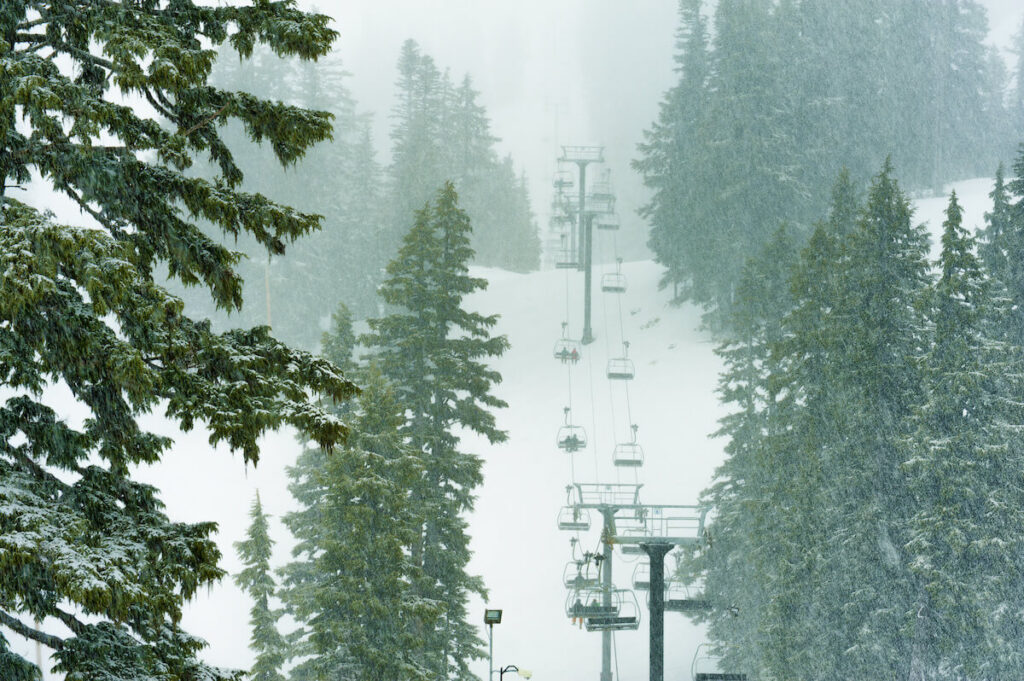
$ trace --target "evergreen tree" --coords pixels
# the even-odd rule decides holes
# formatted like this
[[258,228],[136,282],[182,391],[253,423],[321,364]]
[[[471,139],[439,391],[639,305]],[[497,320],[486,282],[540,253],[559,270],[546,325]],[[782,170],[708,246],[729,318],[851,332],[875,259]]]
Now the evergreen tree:
[[388,236],[389,253],[396,248],[406,227],[408,216],[430,199],[436,187],[449,178],[460,192],[462,203],[474,226],[472,241],[475,263],[522,271],[534,269],[539,265],[540,248],[536,224],[529,210],[529,199],[509,160],[499,160],[493,145],[499,140],[490,133],[490,121],[468,74],[457,88],[453,85],[447,71],[441,72],[432,58],[424,54],[413,40],[403,43],[398,65],[398,102],[391,114],[395,122],[391,132],[393,162],[388,170],[390,214]]
[[982,242],[979,247],[986,266],[993,276],[1000,281],[1011,301],[1011,312],[1004,320],[1004,333],[1008,341],[1017,346],[1024,346],[1024,180],[1020,175],[1024,170],[1024,147],[1013,165],[1015,177],[1003,185],[1001,173],[997,173],[997,181],[990,196],[993,200],[993,210],[986,214],[986,226],[981,235]]
[[[196,658],[204,643],[179,628],[184,601],[222,577],[212,523],[176,524],[166,516],[155,489],[131,479],[135,466],[159,461],[171,440],[139,429],[138,419],[158,406],[185,431],[202,422],[212,443],[224,442],[250,463],[259,460],[259,439],[267,430],[289,423],[327,449],[345,437],[344,424],[309,401],[310,393],[344,401],[355,390],[331,364],[280,344],[262,328],[217,334],[183,314],[182,303],[153,282],[154,267],[164,267],[183,284],[205,288],[221,308],[239,308],[243,293],[234,255],[207,237],[195,223],[203,218],[230,235],[252,234],[269,253],[283,254],[286,243],[318,228],[317,218],[238,189],[243,175],[217,131],[219,122],[240,119],[252,140],[267,140],[282,164],[296,163],[311,144],[330,136],[328,116],[207,85],[215,54],[209,46],[229,41],[244,59],[258,43],[268,43],[277,54],[313,59],[324,54],[335,36],[325,16],[300,12],[290,2],[212,7],[182,2],[55,4],[29,0],[0,7],[0,249],[0,374],[7,399],[0,408],[0,625],[53,651],[54,669],[69,679],[234,679],[240,674],[212,668]],[[88,226],[65,226],[7,191],[35,174],[75,202],[92,221]],[[48,401],[49,384],[64,384],[90,415],[80,427],[66,424]],[[34,670],[0,639],[0,678],[23,678]],[[216,182],[187,176],[184,172],[197,158],[211,158],[219,170]],[[112,101],[115,85],[127,99],[146,98],[159,120]],[[58,633],[44,632],[30,623],[53,618],[64,625]]]
[[292,679],[352,678],[361,681],[426,679],[430,676],[422,664],[423,634],[438,617],[438,605],[415,595],[413,585],[423,581],[419,570],[411,561],[411,549],[423,520],[415,512],[407,491],[414,488],[424,469],[418,453],[406,445],[400,433],[405,414],[380,374],[371,367],[353,419],[354,433],[345,447],[326,457],[321,451],[307,452],[289,472],[292,492],[303,508],[285,518],[298,543],[293,553],[295,559],[285,570],[287,603],[301,625],[297,653],[304,657],[292,672]]
[[[841,3],[824,0],[722,0],[715,5],[713,26],[705,30],[698,0],[680,0],[682,26],[677,47],[678,83],[665,95],[656,124],[647,132],[635,165],[653,194],[643,213],[651,222],[650,248],[666,269],[666,282],[680,286],[679,294],[713,311],[706,319],[717,330],[727,318],[743,264],[769,240],[776,225],[787,220],[798,237],[827,207],[828,185],[843,166],[857,182],[865,181],[887,154],[897,161],[912,188],[934,188],[951,179],[974,176],[1005,153],[1008,131],[1002,72],[984,42],[986,27],[983,8],[975,0],[851,0]],[[871,102],[872,116],[864,116],[865,102]]]
[[494,415],[487,409],[507,406],[490,391],[501,375],[486,366],[487,360],[501,355],[509,345],[505,336],[489,336],[497,318],[463,310],[462,298],[486,286],[486,281],[468,276],[471,225],[466,213],[459,208],[455,188],[449,182],[437,194],[436,201],[417,212],[414,225],[405,238],[396,258],[389,264],[380,295],[393,311],[387,316],[369,321],[370,331],[363,339],[381,371],[393,384],[398,402],[407,409],[407,421],[401,432],[423,459],[424,472],[412,490],[413,507],[423,520],[411,553],[414,562],[424,575],[415,585],[419,596],[441,604],[444,615],[435,630],[426,632],[423,665],[437,678],[469,679],[468,661],[482,655],[481,642],[466,610],[469,594],[485,592],[480,579],[465,572],[470,556],[464,514],[473,508],[474,490],[481,482],[481,460],[475,455],[460,451],[458,430],[465,429],[482,435],[493,443],[505,441],[507,435],[497,427]]
[[252,521],[244,541],[235,543],[235,548],[245,568],[234,576],[236,584],[248,593],[254,602],[250,612],[250,625],[252,629],[249,648],[257,655],[249,674],[250,681],[284,681],[285,677],[280,672],[288,653],[287,642],[277,629],[277,624],[282,612],[271,608],[270,600],[275,597],[276,586],[270,568],[270,562],[273,545],[268,529],[268,516],[264,513],[258,492],[249,513]]
[[357,341],[353,326],[353,320],[351,312],[344,303],[339,303],[337,309],[331,316],[332,324],[331,331],[323,333],[321,339],[321,354],[329,361],[343,371],[347,375],[352,377],[358,370],[358,366],[354,360],[354,352]]
[[[375,160],[367,116],[356,113],[356,103],[348,90],[345,72],[336,53],[313,64],[277,58],[268,47],[256,50],[251,62],[239,62],[227,48],[220,51],[211,81],[279,100],[326,111],[333,117],[336,131],[330,141],[311,150],[301,166],[280,168],[273,161],[273,150],[266,146],[244,145],[247,133],[241,124],[227,125],[222,133],[228,145],[240,147],[235,160],[247,173],[242,188],[285,203],[299,203],[323,216],[321,230],[292,245],[286,258],[270,257],[255,237],[221,236],[214,225],[204,224],[205,233],[245,255],[237,267],[245,282],[245,308],[232,316],[217,311],[201,294],[178,286],[190,310],[211,318],[218,327],[228,328],[242,323],[272,325],[275,337],[307,349],[315,347],[321,331],[320,321],[331,312],[329,305],[343,297],[356,313],[364,317],[376,311],[376,290],[386,258],[378,244],[377,228],[383,216],[381,171]],[[214,175],[214,166],[199,169],[205,177]]]
[[716,472],[714,485],[703,495],[703,501],[717,509],[708,531],[711,540],[690,569],[705,575],[705,597],[717,607],[710,613],[709,637],[725,644],[724,665],[731,669],[740,669],[754,677],[769,663],[771,641],[765,638],[766,609],[774,586],[763,567],[772,563],[780,548],[778,528],[786,509],[782,495],[789,484],[793,466],[787,454],[790,448],[781,410],[785,408],[784,396],[774,389],[774,377],[781,371],[770,350],[781,341],[782,320],[790,305],[789,278],[797,255],[794,240],[786,228],[781,227],[759,256],[748,261],[738,287],[731,326],[740,335],[717,350],[727,366],[720,379],[719,396],[736,409],[722,420],[717,436],[730,438],[725,448],[728,458]]
[[1013,229],[1009,191],[1004,178],[1005,172],[1001,163],[996,170],[993,188],[989,195],[992,202],[992,210],[984,214],[985,226],[978,233],[979,242],[978,251],[987,272],[1001,282],[1009,278],[1009,266],[1010,254],[1005,251],[1007,235],[1011,233]]
[[973,241],[962,226],[962,211],[954,192],[947,208],[939,265],[941,273],[931,297],[934,339],[927,357],[926,398],[910,422],[917,426],[907,441],[905,464],[916,508],[908,526],[907,562],[920,584],[913,626],[914,662],[927,678],[949,673],[966,678],[999,678],[1020,664],[1022,649],[1012,632],[1021,626],[1020,614],[1005,608],[1014,598],[1023,573],[1016,558],[1021,548],[1022,494],[1014,481],[1022,475],[1022,452],[1016,437],[1023,416],[1018,399],[1021,370],[1018,350],[992,337],[993,321],[1006,312],[973,252]]
[[751,621],[734,624],[722,617],[709,630],[716,642],[743,642],[732,655],[737,666],[772,677],[823,678],[906,678],[913,650],[907,626],[919,591],[902,553],[908,520],[913,511],[901,457],[910,412],[921,398],[920,358],[926,341],[921,301],[927,284],[926,241],[922,228],[911,225],[909,204],[892,177],[888,162],[872,184],[865,207],[856,211],[853,187],[844,175],[836,186],[830,218],[818,227],[791,275],[791,311],[780,311],[772,333],[762,336],[757,353],[739,378],[734,370],[745,365],[729,359],[726,385],[734,386],[726,398],[746,407],[722,422],[730,454],[708,498],[718,507],[706,553],[707,581],[719,603],[747,603],[747,592],[756,596],[748,606]]
[[[695,287],[701,280],[701,248],[684,248],[688,240],[680,233],[694,227],[686,218],[701,207],[700,184],[695,174],[703,172],[699,160],[703,155],[701,127],[708,115],[708,82],[710,73],[707,26],[701,12],[702,0],[679,0],[680,27],[677,31],[675,62],[680,81],[666,94],[660,106],[658,120],[644,134],[644,141],[638,147],[642,157],[633,161],[631,166],[643,176],[645,184],[652,190],[651,201],[641,208],[641,215],[651,221],[649,244],[658,261],[667,268],[661,285],[674,284],[677,294],[679,284],[684,284],[684,291],[679,295],[684,299],[691,297],[689,281]],[[693,296],[700,300],[704,296],[695,292]],[[694,234],[694,240],[705,236]]]
[[783,504],[773,540],[779,551],[771,555],[772,597],[764,611],[765,665],[773,674],[803,678],[828,678],[838,674],[837,660],[820,652],[842,646],[836,621],[838,612],[825,597],[820,572],[829,539],[838,528],[835,517],[822,511],[834,503],[828,472],[837,453],[835,433],[844,427],[842,418],[852,393],[837,377],[835,367],[843,365],[843,334],[834,316],[842,307],[841,287],[848,240],[855,229],[860,206],[848,172],[841,172],[835,184],[828,218],[819,223],[801,254],[791,277],[792,310],[784,317],[781,340],[770,349],[780,370],[774,378],[776,391],[783,396],[786,418],[788,469],[770,473],[781,480]]
[[922,226],[912,225],[910,204],[893,177],[891,164],[887,161],[869,189],[867,202],[848,241],[832,317],[835,326],[832,335],[843,340],[829,369],[848,398],[828,429],[835,445],[824,467],[830,473],[828,497],[836,519],[836,531],[830,536],[819,573],[824,602],[842,606],[835,616],[837,637],[847,643],[818,651],[820,658],[845,675],[905,677],[912,652],[904,631],[915,596],[913,580],[907,575],[901,553],[905,521],[912,511],[899,449],[912,407],[919,402],[922,388],[919,360],[924,344],[921,299],[927,285],[927,238]]
[[1023,16],[1017,30],[1012,39],[1010,50],[1016,57],[1015,67],[1012,72],[1012,86],[1010,93],[1009,113],[1012,129],[1019,132],[1024,126],[1024,57],[1024,20]]

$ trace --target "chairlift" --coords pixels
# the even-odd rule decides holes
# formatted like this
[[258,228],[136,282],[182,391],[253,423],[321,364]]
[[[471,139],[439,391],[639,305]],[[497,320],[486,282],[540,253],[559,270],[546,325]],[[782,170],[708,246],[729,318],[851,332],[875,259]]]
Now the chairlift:
[[609,213],[607,214],[599,215],[597,219],[597,229],[605,231],[617,231],[620,227],[620,223],[618,215],[615,213]]
[[561,251],[556,255],[555,268],[558,269],[578,269],[579,265],[574,253],[570,253],[565,251]]
[[626,589],[614,589],[611,595],[616,608],[615,614],[606,614],[587,617],[584,621],[587,631],[612,631],[635,630],[639,628],[640,620],[640,611],[638,602],[634,592]]
[[566,234],[561,234],[561,246],[556,250],[555,257],[555,265],[556,269],[578,269],[579,264],[577,250],[567,245]]
[[711,603],[704,598],[703,586],[699,584],[688,584],[677,581],[671,581],[666,584],[666,592],[664,607],[666,611],[678,612],[686,614],[711,610]]
[[570,412],[569,406],[564,409],[565,417],[565,424],[559,428],[556,438],[556,442],[558,447],[566,452],[571,453],[584,449],[587,445],[586,433],[582,427],[573,425],[569,422]]
[[590,518],[588,509],[582,509],[574,505],[569,505],[561,508],[558,514],[558,527],[560,530],[573,531],[585,531],[590,529]]
[[563,582],[566,587],[575,591],[592,590],[600,586],[598,570],[595,567],[592,571],[590,561],[584,560],[579,561],[570,561],[565,567],[563,573]]
[[626,276],[621,273],[622,258],[617,258],[616,265],[616,271],[603,274],[601,280],[601,288],[603,292],[610,293],[625,293],[627,286]]
[[650,566],[648,562],[639,562],[634,569],[632,580],[634,589],[645,591],[649,590],[650,586]]
[[723,672],[720,667],[720,658],[711,654],[708,649],[707,644],[699,644],[694,659],[691,665],[691,675],[693,681],[746,681],[748,676],[744,673],[734,672]]
[[581,345],[579,341],[567,337],[567,322],[562,322],[562,337],[556,341],[553,351],[553,356],[564,364],[571,362],[575,364],[579,361],[581,354]]
[[601,178],[592,184],[590,193],[587,199],[600,200],[614,200],[614,194],[612,190],[611,177],[611,169],[605,169]]
[[602,292],[611,293],[625,293],[627,285],[625,276],[617,272],[615,273],[606,273],[602,275],[601,282],[601,288]]
[[633,435],[632,442],[616,444],[613,453],[613,462],[616,467],[638,467],[643,465],[644,461],[644,455],[642,447],[637,442],[637,434],[638,426],[635,424],[631,425]]
[[572,188],[574,185],[574,180],[572,174],[566,170],[556,171],[553,180],[552,185],[555,189],[562,190]]
[[613,380],[630,380],[634,378],[635,374],[635,368],[633,362],[628,357],[628,352],[629,342],[623,342],[624,352],[623,357],[608,359],[606,374],[608,379]]
[[570,592],[565,603],[566,616],[575,620],[580,620],[593,617],[616,617],[620,615],[622,598],[613,591],[607,605],[605,601],[605,589],[599,585],[578,589]]

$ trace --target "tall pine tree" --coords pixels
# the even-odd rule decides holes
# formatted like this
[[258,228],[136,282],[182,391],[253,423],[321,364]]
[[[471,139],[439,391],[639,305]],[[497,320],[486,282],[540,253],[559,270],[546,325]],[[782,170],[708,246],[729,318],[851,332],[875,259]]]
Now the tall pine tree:
[[904,468],[908,472],[915,508],[907,530],[907,562],[919,582],[917,606],[911,623],[914,663],[926,679],[949,673],[966,678],[1000,678],[1020,666],[1023,650],[1016,633],[1023,622],[1017,609],[1010,606],[1024,575],[1015,556],[1021,555],[1024,497],[1017,482],[1024,473],[1024,454],[1017,437],[1024,415],[1019,399],[1021,374],[1020,349],[999,340],[999,322],[1008,312],[997,282],[988,279],[974,251],[974,243],[962,225],[962,209],[953,193],[946,212],[939,265],[941,273],[929,299],[933,320],[933,340],[925,361],[927,367],[925,399],[910,421],[916,427],[907,439]]
[[[137,465],[160,461],[171,439],[141,430],[138,419],[158,408],[185,431],[202,422],[212,443],[223,442],[250,462],[259,460],[259,439],[267,430],[289,423],[326,448],[344,439],[345,424],[309,401],[312,393],[343,401],[355,390],[330,363],[280,345],[262,328],[217,334],[184,314],[182,303],[153,282],[154,268],[164,267],[183,284],[202,287],[223,308],[240,308],[243,294],[234,254],[202,233],[196,222],[207,219],[227,235],[252,234],[268,253],[283,254],[287,243],[318,228],[318,218],[238,189],[243,176],[219,133],[219,123],[240,119],[252,140],[267,140],[281,164],[295,164],[311,145],[331,135],[328,116],[208,85],[216,45],[229,41],[244,59],[265,42],[278,54],[312,60],[326,53],[335,36],[325,16],[300,12],[289,2],[217,7],[181,2],[63,4],[29,0],[0,6],[0,261],[0,378],[6,398],[0,412],[0,623],[14,634],[47,647],[55,670],[72,679],[235,679],[240,674],[210,667],[197,658],[204,643],[179,627],[184,602],[222,577],[213,523],[177,524],[167,517],[155,489],[131,478]],[[9,196],[11,188],[35,176],[74,202],[90,222],[80,227],[60,224],[38,208]],[[48,385],[63,384],[89,414],[81,425],[69,425],[57,414]],[[36,671],[0,638],[0,678],[25,678]],[[218,167],[215,182],[192,177],[183,172],[202,157]],[[153,117],[121,102],[145,98]],[[32,624],[53,619],[63,626],[46,631]]]
[[255,661],[249,672],[250,681],[285,681],[281,669],[288,655],[288,643],[276,627],[282,611],[271,607],[271,599],[276,598],[276,585],[269,566],[274,542],[270,539],[268,519],[257,493],[250,510],[251,523],[245,541],[235,542],[235,548],[245,568],[234,576],[235,582],[254,600],[250,613],[250,625],[252,629],[249,648],[257,655]]
[[417,595],[414,586],[422,582],[421,570],[411,562],[411,551],[423,521],[409,495],[424,471],[419,453],[407,445],[400,434],[405,412],[380,374],[371,366],[353,418],[354,433],[346,446],[325,457],[322,451],[307,452],[290,471],[291,489],[302,508],[284,519],[297,540],[293,561],[285,569],[285,599],[300,625],[296,654],[302,658],[292,672],[292,679],[352,678],[360,681],[425,679],[431,676],[423,664],[424,633],[431,630],[441,611],[438,605]]
[[494,443],[507,439],[490,410],[507,404],[492,394],[492,387],[502,379],[486,362],[502,354],[508,346],[506,337],[489,335],[498,318],[463,310],[464,297],[487,286],[485,280],[469,276],[471,223],[460,207],[454,187],[448,182],[437,194],[435,201],[416,213],[414,225],[405,238],[396,258],[389,264],[381,295],[392,312],[383,318],[370,320],[370,333],[363,338],[381,372],[392,382],[398,402],[407,409],[407,420],[401,432],[423,459],[424,472],[412,490],[413,507],[423,518],[411,556],[424,575],[415,585],[419,596],[441,604],[444,615],[435,630],[426,633],[423,663],[436,678],[469,679],[468,661],[482,655],[481,642],[465,611],[470,593],[484,594],[483,581],[465,572],[470,556],[465,514],[473,508],[474,491],[481,481],[481,461],[476,455],[459,450],[459,430],[474,431]]

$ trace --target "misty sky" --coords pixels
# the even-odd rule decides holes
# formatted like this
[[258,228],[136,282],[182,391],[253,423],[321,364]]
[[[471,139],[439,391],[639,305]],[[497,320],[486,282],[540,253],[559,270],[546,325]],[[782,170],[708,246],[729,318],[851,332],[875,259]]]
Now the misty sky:
[[[561,144],[602,144],[617,190],[625,236],[642,243],[647,237],[634,211],[645,201],[644,189],[628,166],[644,129],[656,118],[662,94],[674,83],[673,56],[677,14],[676,0],[399,0],[352,0],[320,2],[304,1],[303,5],[333,15],[340,35],[336,48],[351,76],[349,84],[362,110],[374,112],[380,159],[386,161],[396,63],[402,41],[411,38],[457,81],[469,72],[492,121],[492,133],[500,139],[499,152],[512,154],[519,169],[528,174],[534,207],[542,230],[546,228],[551,179]],[[989,12],[993,43],[1005,48],[1018,28],[1024,9],[1019,0],[981,0]],[[645,256],[640,243],[624,244],[619,246],[628,259]]]

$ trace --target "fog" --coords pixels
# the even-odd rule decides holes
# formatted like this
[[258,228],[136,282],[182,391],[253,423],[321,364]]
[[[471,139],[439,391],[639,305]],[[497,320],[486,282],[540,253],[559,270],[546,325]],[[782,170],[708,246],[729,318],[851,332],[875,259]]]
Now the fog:
[[[482,458],[483,482],[475,489],[476,507],[466,515],[472,555],[468,565],[490,591],[488,599],[471,598],[466,619],[487,642],[482,622],[484,607],[503,608],[504,620],[494,628],[494,668],[515,664],[538,680],[599,681],[601,637],[568,623],[562,570],[573,557],[567,533],[558,531],[555,518],[570,481],[643,485],[645,504],[697,504],[727,458],[728,438],[710,438],[736,406],[722,402],[720,376],[740,360],[717,352],[730,330],[715,311],[735,312],[751,288],[770,287],[763,271],[741,281],[745,258],[726,263],[680,246],[657,246],[664,212],[648,220],[638,213],[658,200],[631,164],[643,155],[638,146],[659,117],[665,95],[681,78],[674,61],[680,7],[673,0],[362,0],[301,3],[301,8],[330,14],[340,37],[320,67],[343,66],[356,113],[369,114],[374,172],[337,167],[310,153],[310,167],[335,171],[354,187],[362,178],[379,189],[391,181],[392,133],[401,117],[397,64],[408,39],[458,86],[468,74],[490,125],[497,157],[510,157],[513,169],[501,178],[524,177],[544,253],[535,263],[502,269],[495,259],[473,267],[472,273],[491,283],[465,300],[473,312],[501,315],[492,333],[506,335],[512,348],[487,362],[505,378],[493,390],[509,407],[495,410],[496,426],[508,432],[509,442],[495,445],[468,426],[458,431],[461,446]],[[275,176],[268,165],[246,170],[262,192],[308,192],[306,210],[349,212],[352,225],[373,216],[357,248],[346,242],[345,265],[315,243],[294,257],[245,258],[248,304],[241,317],[193,304],[196,290],[169,283],[191,314],[212,316],[214,329],[266,323],[278,337],[315,352],[338,302],[309,273],[372,260],[359,284],[372,298],[399,242],[378,236],[395,225],[410,227],[412,212],[396,216],[399,202],[384,192],[338,199],[293,170]],[[178,440],[158,464],[131,464],[132,475],[160,490],[172,521],[219,523],[216,541],[230,575],[244,568],[233,546],[245,537],[248,507],[257,490],[270,517],[274,569],[288,563],[294,542],[281,519],[301,506],[289,493],[286,471],[303,449],[292,426],[265,437],[258,468],[212,444],[203,424],[187,435],[159,415],[145,417],[142,425]],[[585,346],[579,366],[551,356],[555,340],[581,337],[582,276],[535,265],[549,262],[552,183],[564,145],[600,145],[613,182],[621,231],[596,238],[596,292],[602,275],[624,274],[631,284],[622,295],[594,295],[595,343]],[[931,238],[920,257],[938,258],[949,191],[955,188],[965,207],[964,227],[972,233],[984,227],[994,168],[939,170],[946,149],[925,156],[908,186],[915,218]],[[184,629],[210,642],[199,657],[217,667],[239,668],[251,665],[249,596],[228,578],[198,594],[184,612]],[[704,185],[737,191],[737,212],[719,216],[721,203],[694,218],[721,228],[707,241],[724,252],[746,249],[770,262],[775,243],[767,228],[753,234],[729,230],[741,215],[785,213],[787,206],[753,204],[732,182],[751,165],[745,149],[708,171]],[[666,626],[665,679],[689,679],[691,662],[709,627],[669,613]],[[641,593],[642,624],[615,636],[612,681],[646,679],[648,620]],[[103,227],[34,170],[20,198],[70,224]],[[1012,74],[1017,57],[1009,48],[1024,15],[1016,0],[982,0],[990,21],[987,44],[998,48]],[[71,428],[86,428],[89,412],[56,374],[44,396]],[[566,404],[591,434],[590,448],[568,456],[555,445]],[[643,468],[612,467],[609,452],[627,439],[635,422],[648,455]],[[824,192],[792,218],[791,233],[806,241],[831,204]],[[638,375],[628,386],[606,380],[605,363],[627,355],[635,361]],[[354,305],[356,332],[371,330],[367,320],[390,309],[377,299]],[[467,192],[469,204],[483,216],[495,199],[484,182]],[[615,554],[616,584],[628,588],[637,558]],[[14,653],[34,662],[36,648],[25,638],[2,629]],[[710,636],[755,636],[722,617],[711,625]],[[788,191],[791,166],[749,180],[753,188],[773,179]],[[766,373],[778,347],[764,342],[751,366]],[[358,147],[358,129],[335,131],[347,154]],[[781,598],[728,606],[729,613],[776,606]],[[575,534],[587,550],[599,545],[599,527]],[[692,286],[700,267],[728,282]],[[876,173],[888,151],[874,150],[864,165]],[[501,221],[515,211],[504,204],[490,237],[501,242]],[[474,659],[468,671],[487,680],[488,660]],[[690,569],[727,571],[699,555]],[[896,113],[876,111],[866,102],[864,118],[874,121]],[[154,117],[151,104],[131,98],[121,100]],[[359,198],[374,199],[376,212],[359,213]],[[42,624],[45,631],[68,634],[53,617]],[[713,587],[725,593],[738,587],[722,578]],[[872,180],[860,173],[858,203]],[[932,402],[906,409],[916,419]],[[750,338],[771,325],[751,323]],[[876,544],[890,547],[884,527]],[[359,117],[337,118],[355,127]],[[741,658],[723,647],[727,661]],[[297,626],[289,615],[282,628]],[[47,671],[43,680],[63,678]]]

